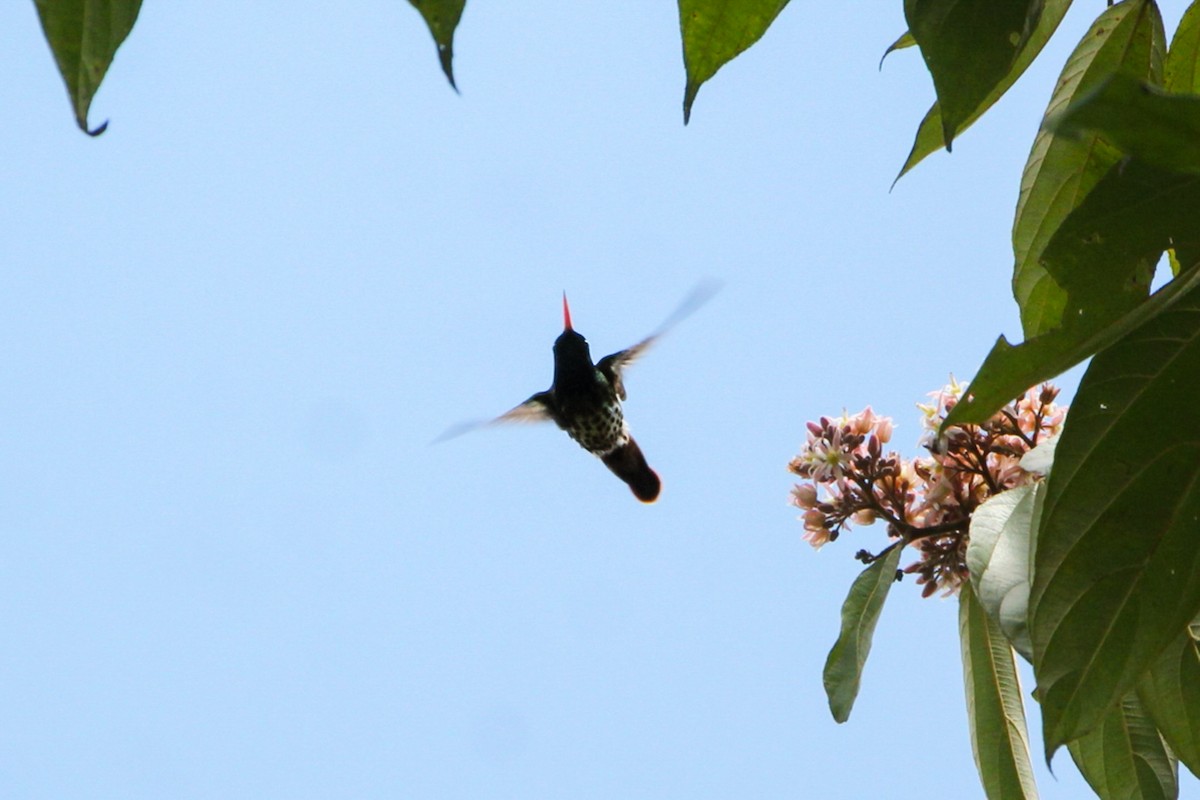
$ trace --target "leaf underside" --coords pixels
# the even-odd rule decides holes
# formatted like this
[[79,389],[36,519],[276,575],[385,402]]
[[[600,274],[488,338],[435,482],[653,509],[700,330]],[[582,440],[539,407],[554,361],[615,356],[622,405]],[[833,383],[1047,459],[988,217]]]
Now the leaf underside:
[[141,0],[35,0],[43,30],[65,83],[78,126],[91,136],[99,136],[107,127],[107,121],[94,128],[89,128],[88,116],[93,97],[98,90],[117,50],[131,31],[140,10]]
[[970,584],[964,584],[960,591],[959,624],[968,714],[973,753],[982,784],[989,799],[1034,798],[1038,796],[1032,769],[1021,689],[1011,648],[1004,634],[978,601]]
[[787,4],[788,0],[679,0],[679,13],[686,78],[683,106],[684,125],[690,120],[692,106],[700,86],[714,76],[718,70],[757,41]]
[[966,557],[971,581],[977,601],[997,624],[1016,650],[1027,659],[1032,660],[1032,648],[1027,627],[1028,602],[1030,587],[1032,535],[1040,515],[1045,486],[1044,481],[1002,492],[985,501],[972,516]]
[[885,601],[894,582],[902,548],[895,546],[861,572],[854,582],[843,605],[841,629],[839,636],[828,656],[824,669],[823,680],[831,711],[836,721],[845,722],[849,717],[860,686],[863,668],[870,650],[873,634]]
[[458,91],[453,71],[453,44],[454,34],[465,6],[465,0],[408,0],[422,16],[434,40],[437,50],[440,65],[452,88]]
[[1101,800],[1175,800],[1178,796],[1177,764],[1148,717],[1136,694],[1131,693],[1119,703],[1115,704],[1093,731],[1069,744],[1069,752],[1080,771]]
[[1186,630],[1176,638],[1138,683],[1137,693],[1148,713],[1175,755],[1196,775],[1200,777],[1200,644]]

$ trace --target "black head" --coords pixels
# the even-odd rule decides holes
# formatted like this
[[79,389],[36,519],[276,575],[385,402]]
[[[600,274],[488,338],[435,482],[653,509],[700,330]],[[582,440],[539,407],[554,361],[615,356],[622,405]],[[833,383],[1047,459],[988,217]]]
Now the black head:
[[564,293],[563,301],[564,323],[564,330],[556,339],[553,347],[556,369],[556,378],[565,377],[565,373],[575,371],[590,376],[593,368],[589,346],[586,339],[572,328],[569,307]]
[[565,330],[555,341],[553,348],[555,358],[584,359],[591,363],[590,350],[587,340],[580,334],[572,330]]

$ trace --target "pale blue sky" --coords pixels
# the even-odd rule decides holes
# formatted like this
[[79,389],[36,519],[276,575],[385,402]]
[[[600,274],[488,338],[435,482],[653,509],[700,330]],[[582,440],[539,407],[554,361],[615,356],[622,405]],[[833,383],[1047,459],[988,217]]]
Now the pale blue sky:
[[[866,529],[815,554],[801,539],[786,468],[811,418],[869,404],[897,420],[896,444],[913,456],[920,431],[914,405],[952,373],[968,377],[1001,330],[1020,338],[1009,288],[1011,216],[1028,147],[1064,58],[1102,4],[1077,4],[1046,54],[1002,104],[946,154],[932,157],[888,192],[933,92],[916,50],[878,57],[905,28],[900,5],[792,3],[762,41],[703,88],[685,129],[677,13],[672,3],[469,3],[456,41],[459,97],[445,83],[419,16],[400,1],[329,4],[147,4],[93,106],[92,123],[112,122],[96,141],[77,132],[31,2],[0,8],[5,49],[0,334],[6,380],[0,406],[0,795],[16,798],[911,798],[980,796],[966,728],[954,601],[921,599],[911,581],[897,586],[880,626],[858,704],[848,725],[831,721],[819,675],[861,547],[878,547],[883,532]],[[489,429],[430,447],[449,424],[499,413],[549,384],[563,290],[596,356],[625,347],[653,330],[699,280],[718,278],[725,289],[627,374],[629,420],[665,490],[649,507],[553,426]],[[1089,796],[1064,752],[1054,779],[1038,766],[1044,798]],[[1163,4],[1172,23],[1185,4]]]

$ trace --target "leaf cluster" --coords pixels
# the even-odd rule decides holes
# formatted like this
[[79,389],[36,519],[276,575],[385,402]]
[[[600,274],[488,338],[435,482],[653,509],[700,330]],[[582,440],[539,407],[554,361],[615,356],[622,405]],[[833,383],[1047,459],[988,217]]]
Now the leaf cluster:
[[[996,496],[975,513],[967,557],[972,579],[960,594],[960,626],[966,695],[977,767],[988,797],[1035,797],[1013,648],[1033,664],[1046,759],[1064,744],[1098,797],[1176,797],[1178,763],[1200,775],[1200,651],[1195,628],[1200,615],[1200,339],[1200,27],[1200,2],[1187,9],[1169,46],[1157,5],[1151,0],[1126,0],[1103,11],[1063,66],[1025,168],[1013,226],[1014,289],[1026,339],[1015,346],[1001,336],[942,429],[984,421],[1013,395],[1092,357],[1068,418],[1048,480]],[[1060,20],[1067,3],[909,2],[905,6],[911,31],[890,49],[919,46],[940,98],[925,118],[903,172],[956,137],[1009,86]],[[1165,253],[1175,279],[1151,295],[1151,279]],[[837,681],[829,701],[838,721],[850,712]],[[883,602],[861,607],[873,630]],[[871,643],[857,635],[856,652],[866,653]],[[1007,73],[1002,70],[1005,46],[1011,46]],[[861,606],[853,589],[846,605]],[[842,620],[861,616],[848,607]]]
[[[1013,648],[1033,664],[1047,760],[1063,744],[1100,797],[1176,797],[1178,762],[1200,775],[1200,657],[1195,630],[1200,608],[1200,324],[1200,2],[1188,7],[1169,44],[1154,0],[1127,0],[1104,9],[1074,50],[1056,83],[1025,169],[1013,224],[1014,287],[1026,340],[1014,346],[1001,336],[942,429],[983,422],[1011,397],[1091,357],[1046,482],[997,495],[974,515],[967,558],[972,580],[959,597],[966,692],[977,765],[988,797],[1035,797]],[[946,147],[1007,89],[1053,32],[1068,3],[907,0],[909,31],[888,50],[917,45],[934,79],[939,101],[926,117],[902,174],[938,147]],[[867,616],[872,630],[883,602],[863,606],[852,589],[843,620]],[[1165,255],[1174,279],[1152,295],[1150,281]],[[850,713],[842,691],[830,691],[831,708],[839,721]],[[866,653],[870,643],[858,634],[855,652]]]

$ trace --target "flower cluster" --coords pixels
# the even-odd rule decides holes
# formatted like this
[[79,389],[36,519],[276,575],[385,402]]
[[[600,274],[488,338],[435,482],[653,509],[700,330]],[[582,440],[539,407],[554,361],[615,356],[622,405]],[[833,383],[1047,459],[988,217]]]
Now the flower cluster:
[[[792,503],[803,510],[804,538],[816,548],[835,540],[853,524],[865,525],[881,519],[894,546],[912,546],[921,557],[903,571],[917,574],[925,597],[940,589],[953,594],[968,574],[965,557],[971,515],[988,497],[1038,479],[1019,465],[1023,454],[1060,432],[1067,408],[1055,404],[1059,389],[1047,383],[1029,390],[981,425],[956,425],[940,431],[943,421],[962,395],[963,387],[954,381],[931,395],[932,402],[920,405],[924,432],[921,443],[929,455],[909,460],[884,449],[894,432],[891,418],[877,416],[869,407],[855,415],[807,423],[808,438],[799,455],[788,464],[791,472],[805,480],[792,489]],[[879,556],[861,549],[856,557],[868,564]]]

